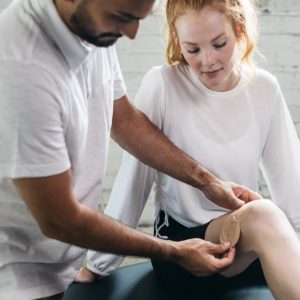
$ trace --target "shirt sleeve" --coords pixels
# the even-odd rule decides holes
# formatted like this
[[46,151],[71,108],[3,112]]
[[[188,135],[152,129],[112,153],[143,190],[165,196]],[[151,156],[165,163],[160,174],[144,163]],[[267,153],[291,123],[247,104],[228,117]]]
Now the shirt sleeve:
[[1,138],[0,157],[0,176],[10,178],[47,176],[63,172],[70,167],[70,162],[64,139],[61,97],[63,92],[61,87],[56,84],[52,76],[49,75],[46,70],[34,65],[28,65],[17,62],[8,61],[1,62],[0,75],[0,134]]
[[263,153],[262,162],[262,170],[267,182],[271,195],[272,199],[285,213],[296,231],[299,238],[300,238],[300,190],[299,186],[300,182],[300,146],[299,139],[285,101],[278,83],[276,80],[276,85],[274,98],[275,102],[270,123],[270,128]]
[[[144,164],[128,153],[124,151],[121,166],[117,175],[108,204],[105,210],[106,214],[133,228],[137,227],[142,213],[149,196],[151,189],[156,177],[156,170]],[[162,78],[157,69],[152,69],[144,78],[135,98],[134,103],[142,112],[146,114],[149,118],[157,127],[161,129],[163,125],[164,97],[164,90]],[[87,267],[92,271],[103,276],[107,276],[122,263],[124,257],[116,255],[92,251],[88,251]]]
[[126,88],[123,77],[122,72],[120,68],[119,62],[115,46],[113,46],[112,49],[112,58],[114,85],[113,99],[115,100],[119,99],[125,95],[127,93]]

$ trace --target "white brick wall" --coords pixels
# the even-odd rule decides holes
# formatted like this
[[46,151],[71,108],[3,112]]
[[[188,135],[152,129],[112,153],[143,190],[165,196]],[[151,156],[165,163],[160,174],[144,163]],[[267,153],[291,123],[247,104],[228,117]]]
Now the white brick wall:
[[[278,78],[282,88],[288,104],[299,135],[300,137],[300,0],[260,0],[261,5],[260,10],[260,14],[261,34],[259,46],[260,51],[265,55],[266,61],[262,62],[261,66],[275,74]],[[159,9],[155,14],[143,21],[137,39],[132,42],[125,38],[120,40],[117,45],[121,67],[122,67],[130,98],[132,99],[144,74],[154,65],[164,64],[164,25],[162,13]],[[120,148],[112,141],[106,180],[100,206],[102,210],[109,196],[110,190],[120,163],[121,155]],[[143,223],[151,223],[152,216],[152,202],[150,202],[143,217]],[[8,4],[12,0],[0,0],[0,10]],[[267,190],[262,180],[261,185],[262,192],[267,195]]]

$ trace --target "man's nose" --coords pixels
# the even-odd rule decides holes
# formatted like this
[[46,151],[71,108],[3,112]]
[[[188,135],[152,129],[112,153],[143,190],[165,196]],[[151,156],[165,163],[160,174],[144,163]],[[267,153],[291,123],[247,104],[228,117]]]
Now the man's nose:
[[135,38],[139,28],[140,22],[140,20],[133,20],[127,24],[123,25],[121,29],[120,30],[121,34],[125,35],[126,36],[131,39],[133,39]]

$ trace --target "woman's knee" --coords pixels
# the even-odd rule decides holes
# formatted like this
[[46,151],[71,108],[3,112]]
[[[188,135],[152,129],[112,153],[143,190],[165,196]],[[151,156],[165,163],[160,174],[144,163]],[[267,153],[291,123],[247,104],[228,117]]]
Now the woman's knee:
[[266,199],[261,199],[263,200],[258,200],[247,203],[244,207],[249,211],[248,215],[248,219],[247,222],[251,222],[251,223],[263,225],[263,224],[267,225],[271,223],[273,223],[277,224],[282,218],[286,218],[284,214],[281,209],[277,206],[270,200]]
[[271,230],[276,230],[277,226],[280,226],[281,221],[285,217],[283,213],[272,201],[263,199],[265,200],[258,200],[250,202],[245,205],[241,208],[231,213],[225,218],[224,222],[223,227],[220,234],[220,239],[222,242],[229,241],[233,247],[239,241],[241,232],[245,237],[250,237],[254,236],[258,237],[257,233],[263,234],[264,232],[269,234]]

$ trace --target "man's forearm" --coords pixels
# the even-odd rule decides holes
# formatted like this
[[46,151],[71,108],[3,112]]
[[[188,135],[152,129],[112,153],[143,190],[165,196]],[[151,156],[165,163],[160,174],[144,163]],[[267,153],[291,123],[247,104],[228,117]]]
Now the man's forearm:
[[129,109],[126,104],[119,103],[118,109],[114,111],[112,133],[112,137],[120,146],[146,164],[167,174],[179,180],[196,187],[201,190],[206,185],[217,179],[216,177],[192,158],[178,148],[171,142],[165,136],[157,127],[153,125],[145,115],[132,106]]
[[62,173],[48,177],[32,178],[24,178],[14,179],[14,183],[18,192],[37,222],[42,232],[50,238],[55,239],[81,247],[104,252],[110,252],[115,254],[139,256],[160,259],[165,259],[178,263],[195,274],[209,274],[220,268],[219,263],[223,267],[224,265],[222,261],[227,265],[232,262],[232,257],[221,261],[214,256],[215,250],[218,253],[223,253],[228,250],[228,246],[217,245],[211,244],[202,240],[190,240],[179,242],[165,241],[137,231],[124,225],[101,213],[96,212],[78,202],[72,189],[72,174],[70,169]]
[[98,251],[107,252],[123,255],[134,255],[147,257],[171,259],[176,251],[175,243],[168,243],[128,227],[109,217],[79,203],[72,189],[72,172],[68,170],[63,173],[51,176],[38,178],[25,178],[15,179],[14,182],[18,192],[26,204],[28,208],[37,222],[43,234],[48,237],[67,243],[81,247]]
[[146,257],[160,259],[175,260],[177,251],[177,245],[155,238],[152,236],[128,227],[109,217],[101,213],[93,211],[89,208],[79,204],[77,207],[78,211],[75,217],[60,223],[60,228],[56,228],[50,235],[50,237],[75,245],[86,248],[98,251],[112,253],[127,256],[125,255]]

